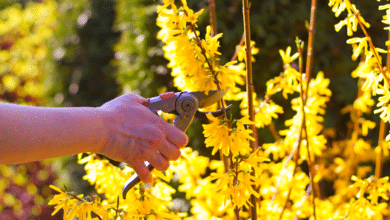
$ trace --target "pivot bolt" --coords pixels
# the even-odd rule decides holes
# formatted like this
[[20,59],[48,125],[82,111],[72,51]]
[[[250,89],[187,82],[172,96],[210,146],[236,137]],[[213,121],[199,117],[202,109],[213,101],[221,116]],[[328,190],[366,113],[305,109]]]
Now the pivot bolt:
[[189,120],[190,119],[190,115],[187,113],[185,113],[181,115],[183,120]]
[[192,110],[194,106],[194,103],[190,100],[186,99],[188,100],[184,100],[182,103],[182,109],[187,112]]

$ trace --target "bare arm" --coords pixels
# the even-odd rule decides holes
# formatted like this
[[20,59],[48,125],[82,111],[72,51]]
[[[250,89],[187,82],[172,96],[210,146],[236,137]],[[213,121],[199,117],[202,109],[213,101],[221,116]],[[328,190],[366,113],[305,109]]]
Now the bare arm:
[[169,160],[175,160],[179,158],[180,154],[179,148],[185,147],[189,139],[183,132],[154,114],[142,104],[147,100],[139,96],[130,93],[119,97],[97,108],[87,107],[52,108],[34,107],[0,103],[0,163],[12,164],[35,161],[50,158],[72,155],[85,152],[90,152],[102,154],[114,160],[125,162],[135,170],[143,182],[151,182],[152,178],[149,171],[143,161],[148,161],[157,169],[163,171],[169,167]]
[[95,108],[83,107],[61,108],[54,108],[34,107],[10,104],[0,104],[0,149],[1,153],[0,158],[0,163],[10,164],[28,162],[69,155],[73,155],[83,152],[92,152],[103,144],[104,138],[103,122],[100,112]]

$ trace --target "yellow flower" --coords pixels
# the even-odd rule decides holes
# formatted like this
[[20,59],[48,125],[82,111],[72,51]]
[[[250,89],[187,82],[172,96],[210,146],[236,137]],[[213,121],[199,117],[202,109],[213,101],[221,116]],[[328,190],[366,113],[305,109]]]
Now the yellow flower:
[[364,113],[370,113],[371,109],[371,108],[375,103],[373,99],[371,97],[371,93],[367,91],[364,91],[362,95],[355,100],[353,104],[353,109],[359,110],[363,112]]
[[328,4],[329,7],[332,7],[332,11],[334,12],[336,17],[337,17],[345,10],[346,6],[345,2],[343,1],[345,0],[330,0]]
[[207,118],[212,122],[210,124],[206,124],[202,125],[204,129],[203,133],[206,138],[206,147],[210,147],[213,146],[214,148],[212,152],[213,156],[218,150],[221,150],[224,155],[228,156],[229,154],[229,148],[232,144],[232,140],[230,134],[230,132],[233,130],[224,124],[221,124],[220,120],[212,115],[213,114],[207,114]]
[[276,119],[278,118],[278,114],[283,114],[284,112],[282,107],[272,102],[268,103],[263,103],[259,108],[255,115],[255,119],[256,127],[261,128],[265,126],[267,126],[271,124],[273,118]]
[[[238,60],[240,61],[244,61],[246,58],[246,46],[236,46],[236,50],[238,50],[237,57]],[[251,54],[252,54],[251,58],[252,62],[254,62],[256,61],[254,57],[253,56],[253,55],[258,54],[259,50],[259,49],[255,47],[255,42],[253,41],[251,41]]]
[[292,47],[288,46],[285,52],[283,50],[279,50],[279,52],[282,58],[284,66],[288,65],[294,61],[294,60],[298,58],[299,54],[297,53],[296,53],[291,56],[290,57],[291,52],[291,48]]
[[237,156],[238,154],[243,155],[247,154],[247,153],[251,152],[251,147],[250,149],[248,139],[254,141],[255,139],[251,136],[250,135],[252,132],[252,130],[246,129],[243,124],[253,124],[255,123],[249,120],[249,116],[245,116],[236,122],[237,126],[237,127],[232,133],[230,138],[232,139],[232,144],[230,147],[231,152],[233,157]]
[[364,51],[363,55],[368,55],[368,51],[369,47],[368,44],[367,39],[366,37],[360,38],[357,37],[347,40],[348,45],[349,44],[353,44],[358,43],[358,46],[354,48],[353,53],[353,57],[358,57],[361,53],[362,55],[362,51]]
[[225,174],[220,174],[212,173],[210,176],[210,181],[217,180],[218,187],[214,190],[219,191],[225,197],[224,201],[225,205],[227,201],[230,197],[233,204],[239,207],[246,206],[248,209],[250,204],[249,200],[251,195],[255,195],[258,199],[260,195],[255,191],[253,189],[252,185],[260,183],[260,180],[252,176],[248,171],[243,164],[240,163],[240,165],[238,169],[238,173],[235,173],[235,171],[231,170]]
[[363,136],[367,136],[368,132],[368,129],[372,129],[375,128],[376,124],[375,122],[368,120],[362,120],[362,134]]
[[[370,27],[370,24],[365,21],[356,8],[356,6],[352,4],[352,6],[351,8],[347,8],[349,12],[348,17],[336,24],[335,27],[336,32],[338,32],[342,27],[346,25],[347,27],[347,34],[348,36],[352,36],[354,31],[355,33],[357,30],[357,26],[359,22],[358,20],[360,20],[361,23],[368,28]],[[356,12],[357,13],[356,15],[352,12]]]

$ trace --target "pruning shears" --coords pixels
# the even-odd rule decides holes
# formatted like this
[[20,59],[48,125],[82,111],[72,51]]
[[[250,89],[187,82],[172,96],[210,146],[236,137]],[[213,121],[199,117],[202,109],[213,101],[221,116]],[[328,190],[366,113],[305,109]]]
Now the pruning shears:
[[[148,98],[144,105],[148,107],[150,110],[156,114],[158,114],[158,109],[166,113],[169,113],[177,115],[173,122],[174,126],[185,132],[189,126],[192,122],[194,117],[198,118],[202,123],[208,123],[209,121],[206,115],[210,113],[215,117],[222,115],[224,113],[221,109],[216,111],[210,112],[202,112],[197,109],[200,108],[204,108],[209,106],[215,103],[221,99],[227,92],[229,88],[224,89],[226,90],[212,90],[206,95],[205,93],[196,91],[194,92],[167,92],[155,97]],[[123,198],[126,199],[126,195],[129,190],[135,185],[141,181],[137,174],[133,174],[126,182],[123,187],[122,194]],[[145,163],[151,172],[154,168],[150,163],[145,161]],[[225,108],[226,112],[234,106],[230,105]]]

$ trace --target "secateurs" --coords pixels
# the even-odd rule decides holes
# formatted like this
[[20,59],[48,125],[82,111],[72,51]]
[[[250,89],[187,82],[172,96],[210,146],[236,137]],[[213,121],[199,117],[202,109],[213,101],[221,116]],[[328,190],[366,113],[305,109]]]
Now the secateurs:
[[[174,126],[185,132],[193,120],[194,117],[198,118],[202,123],[208,123],[208,119],[206,114],[210,113],[215,117],[219,116],[223,114],[223,110],[219,110],[212,112],[202,112],[197,109],[199,108],[203,108],[211,105],[215,103],[219,100],[225,95],[228,90],[228,87],[224,90],[215,90],[209,91],[208,95],[202,92],[169,92],[161,94],[159,96],[148,98],[146,103],[144,105],[148,107],[150,110],[156,114],[158,110],[160,110],[166,113],[171,113],[177,115],[173,122]],[[124,200],[128,191],[135,185],[141,181],[137,174],[135,174],[127,180],[123,188],[122,193]],[[152,165],[145,161],[145,163],[151,172],[154,168]],[[230,105],[224,109],[229,110],[234,106]]]

